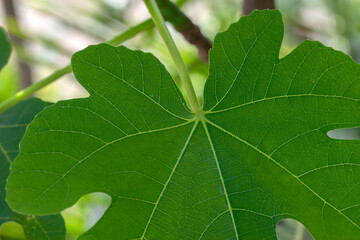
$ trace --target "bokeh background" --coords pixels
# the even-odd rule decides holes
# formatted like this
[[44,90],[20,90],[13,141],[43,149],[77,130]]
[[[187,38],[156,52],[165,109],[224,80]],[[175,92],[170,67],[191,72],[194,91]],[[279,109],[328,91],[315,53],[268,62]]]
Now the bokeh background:
[[[13,36],[12,40],[14,47],[10,62],[0,73],[0,102],[13,95],[30,84],[38,81],[47,76],[56,70],[69,64],[71,55],[91,44],[107,41],[129,28],[150,17],[144,4],[141,0],[60,0],[0,0],[0,24]],[[285,56],[301,42],[306,39],[318,40],[326,45],[342,51],[352,56],[355,61],[360,62],[360,0],[275,0],[276,8],[281,10],[285,24],[285,34],[280,56]],[[190,19],[201,28],[203,34],[211,40],[220,31],[226,30],[231,23],[238,20],[242,15],[242,0],[178,0],[176,2]],[[104,194],[96,193],[85,196],[74,206],[63,212],[66,222],[68,234],[68,239],[74,239],[93,225],[102,215],[110,203],[110,199]],[[163,62],[174,78],[178,78],[175,67],[165,46],[156,30],[152,29],[141,33],[123,44],[130,48],[151,52]],[[190,44],[177,32],[169,26],[182,55],[189,69],[197,93],[200,97],[208,72],[207,64],[198,58],[196,47]],[[85,97],[89,94],[77,83],[72,74],[68,74],[55,82],[39,91],[34,95],[46,101],[54,102],[65,99]],[[313,238],[299,222],[289,220],[278,224],[278,238],[283,240],[287,239],[304,240]],[[360,138],[359,129],[352,129],[344,131],[336,132],[334,136],[342,138]],[[6,230],[3,226],[0,238],[7,239]],[[22,239],[21,230],[18,235],[18,239]]]

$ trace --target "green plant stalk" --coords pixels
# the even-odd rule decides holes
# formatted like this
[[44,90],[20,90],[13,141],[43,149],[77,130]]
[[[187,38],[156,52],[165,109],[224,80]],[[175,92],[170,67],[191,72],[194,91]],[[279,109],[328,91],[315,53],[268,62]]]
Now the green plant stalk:
[[152,29],[155,26],[152,20],[153,19],[149,19],[135,26],[130,28],[126,31],[110,40],[107,42],[105,42],[111,45],[118,45],[133,37],[139,33],[143,31]]
[[158,29],[161,36],[167,47],[174,62],[187,95],[191,108],[194,113],[197,113],[201,111],[201,107],[198,100],[193,87],[188,71],[171,35],[165,24],[165,21],[155,1],[156,0],[144,0],[147,7],[152,17],[154,22]]
[[0,104],[0,113],[4,111],[17,103],[22,100],[30,96],[35,92],[52,82],[65,75],[66,74],[71,72],[72,70],[70,65],[58,70],[49,76],[42,80],[17,93],[13,96],[4,101]]
[[[68,65],[63,68],[58,70],[49,76],[30,86],[19,92],[1,103],[0,104],[0,114],[17,103],[31,95],[35,92],[53,82],[65,75],[72,72],[71,65]],[[148,19],[139,24],[135,26],[130,28],[121,34],[106,42],[111,45],[118,45],[133,37],[139,33],[143,31],[148,30],[154,27],[155,25],[152,19]],[[188,0],[183,0],[180,5],[184,4]],[[172,21],[177,21],[176,18]],[[180,88],[179,83],[177,84]],[[182,60],[180,56],[181,62]],[[194,95],[195,93],[193,89]]]
[[[30,96],[37,91],[65,75],[72,72],[71,66],[70,64],[53,73],[49,76],[32,85],[25,89],[20,91],[13,96],[4,101],[0,103],[0,114],[6,110],[22,100],[23,100]],[[145,30],[151,29],[154,25],[151,19],[149,19],[135,26],[130,28],[126,31],[107,42],[109,44],[114,45],[118,45],[129,39],[133,37],[139,33]]]
[[208,63],[208,53],[212,46],[211,41],[206,38],[201,32],[200,28],[192,22],[190,18],[189,18],[170,0],[155,0],[156,3],[165,21],[170,22],[177,31],[190,43],[196,46],[198,53],[200,59],[207,63]]

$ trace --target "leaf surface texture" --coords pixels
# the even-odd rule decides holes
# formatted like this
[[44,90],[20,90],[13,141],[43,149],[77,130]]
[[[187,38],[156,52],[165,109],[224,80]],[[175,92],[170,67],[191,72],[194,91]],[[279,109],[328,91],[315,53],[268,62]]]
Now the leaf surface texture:
[[19,214],[10,209],[10,208],[5,200],[5,189],[6,179],[9,174],[10,166],[11,163],[18,154],[19,150],[18,148],[20,141],[24,134],[27,125],[33,120],[34,116],[50,104],[37,99],[29,99],[18,104],[0,115],[0,225],[9,221],[15,221],[21,224],[23,227],[26,239],[31,240],[39,240],[48,239],[61,240],[65,239],[65,228],[64,221],[61,215],[33,216]]
[[217,35],[210,53],[210,73],[204,91],[204,110],[196,114],[191,113],[170,75],[153,55],[120,47],[113,47],[103,44],[89,47],[75,54],[72,59],[72,68],[77,79],[90,94],[89,98],[60,101],[39,114],[29,126],[21,145],[21,153],[14,162],[8,182],[8,200],[12,208],[25,213],[41,214],[56,213],[72,205],[83,195],[92,192],[103,192],[112,197],[112,204],[96,225],[79,239],[276,239],[275,225],[282,219],[293,218],[303,222],[316,239],[360,239],[360,152],[359,141],[330,139],[326,134],[329,130],[360,125],[359,96],[360,92],[359,67],[351,58],[318,42],[305,41],[283,59],[278,58],[283,35],[283,22],[279,11],[256,11],[231,25],[227,31]]

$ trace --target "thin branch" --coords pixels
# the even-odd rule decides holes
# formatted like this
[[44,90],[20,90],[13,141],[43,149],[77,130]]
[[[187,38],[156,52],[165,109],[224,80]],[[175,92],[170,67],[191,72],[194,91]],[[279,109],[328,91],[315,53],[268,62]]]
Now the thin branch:
[[258,10],[271,9],[275,9],[275,1],[273,0],[243,0],[243,6],[242,4],[243,10],[243,15],[249,15],[252,11],[256,9]]
[[49,76],[42,80],[17,93],[17,94],[5,100],[4,102],[0,103],[0,113],[4,111],[22,100],[25,99],[30,96],[35,92],[52,82],[58,79],[66,74],[71,72],[71,66],[69,65],[59,70],[58,70]]
[[[22,58],[22,56],[26,56],[26,52],[24,46],[24,42],[19,38],[13,34],[10,33],[10,39],[14,47],[17,54],[18,58],[17,62],[20,74],[21,82],[23,88],[30,86],[32,83],[32,73],[31,68],[27,62]],[[13,0],[3,0],[3,6],[5,10],[6,22],[6,23],[9,29],[10,28],[20,30],[20,28],[17,19],[17,15],[15,7]]]
[[[0,113],[15,105],[17,103],[25,99],[30,96],[35,92],[44,87],[55,81],[61,77],[67,74],[72,72],[71,66],[69,65],[56,71],[52,74],[36,83],[20,91],[13,96],[0,103]],[[145,30],[151,29],[154,25],[151,19],[143,22],[135,26],[130,28],[126,31],[106,43],[113,45],[118,45],[127,40],[131,38],[137,34]]]
[[211,41],[206,38],[201,32],[198,26],[193,23],[176,5],[169,0],[155,0],[165,20],[171,23],[177,31],[181,33],[187,41],[191,43],[196,46],[198,50],[198,54],[201,59],[207,63],[208,61],[208,52],[212,46]]
[[[28,96],[55,81],[61,77],[71,72],[71,67],[72,66],[68,65],[63,68],[56,71],[49,76],[41,80],[34,84],[36,86],[31,86],[24,89],[19,92],[13,96],[0,103],[0,113],[6,110],[22,100],[26,99]],[[118,45],[131,38],[141,32],[152,28],[155,26],[151,18],[135,26],[130,28],[126,31],[107,42],[108,44],[113,45]],[[175,16],[167,21],[172,21],[173,24],[180,23],[183,18],[181,15],[176,15],[176,12]],[[172,11],[179,8],[172,4]],[[183,0],[182,4],[186,2],[188,0]],[[165,8],[165,10],[169,8]],[[181,26],[182,24],[178,25]],[[8,1],[4,0],[2,1]]]
[[133,37],[139,33],[143,31],[152,29],[155,26],[151,18],[135,26],[130,28],[126,31],[110,40],[107,42],[105,42],[111,45],[118,45],[129,39]]

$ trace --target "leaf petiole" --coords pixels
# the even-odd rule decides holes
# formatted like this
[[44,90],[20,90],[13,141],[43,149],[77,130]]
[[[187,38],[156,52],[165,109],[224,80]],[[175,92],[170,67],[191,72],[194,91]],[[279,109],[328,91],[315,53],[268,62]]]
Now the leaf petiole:
[[181,80],[188,98],[192,112],[196,113],[201,111],[201,107],[199,103],[198,99],[195,93],[188,71],[182,58],[169,31],[166,26],[165,21],[161,13],[161,12],[156,3],[155,0],[144,0],[145,3],[152,17],[154,22],[157,27],[162,38],[166,45],[175,64]]

